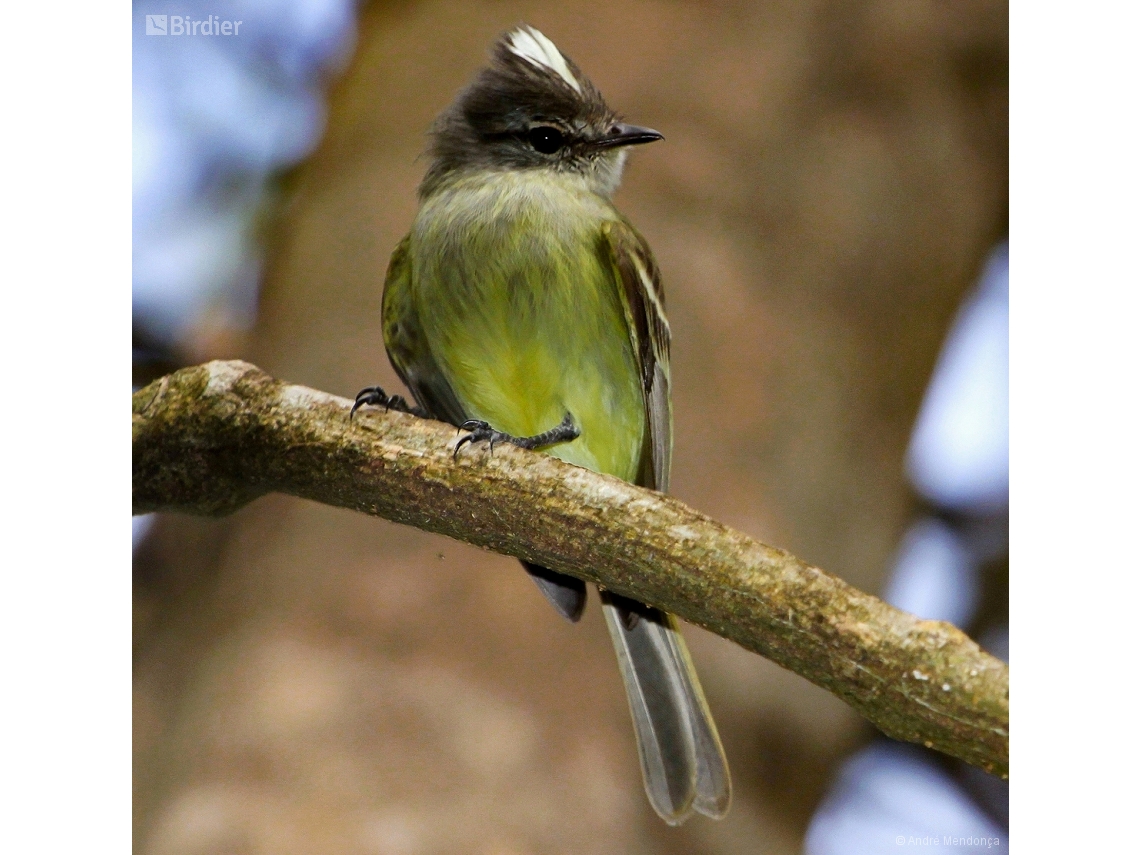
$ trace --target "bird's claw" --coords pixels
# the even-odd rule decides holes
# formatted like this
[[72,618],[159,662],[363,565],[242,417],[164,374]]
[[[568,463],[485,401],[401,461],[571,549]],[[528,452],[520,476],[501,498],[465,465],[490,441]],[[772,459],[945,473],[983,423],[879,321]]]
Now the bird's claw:
[[381,406],[385,408],[385,412],[393,409],[403,412],[411,412],[405,399],[399,395],[388,396],[380,386],[367,387],[359,392],[350,411],[350,421],[359,408],[366,405]]
[[489,441],[489,450],[492,455],[495,444],[503,441],[510,442],[515,441],[513,436],[493,429],[486,421],[472,419],[466,421],[459,426],[459,430],[465,430],[470,432],[458,441],[453,452],[453,459],[457,458],[458,453],[462,446],[468,443],[473,444],[480,441]]

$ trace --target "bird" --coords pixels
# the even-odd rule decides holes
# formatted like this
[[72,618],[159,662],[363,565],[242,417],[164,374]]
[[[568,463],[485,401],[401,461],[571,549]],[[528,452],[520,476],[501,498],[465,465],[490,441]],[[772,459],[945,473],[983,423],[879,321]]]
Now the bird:
[[[490,60],[431,126],[430,164],[419,188],[419,209],[409,232],[392,253],[382,295],[382,332],[389,360],[416,403],[372,385],[358,393],[351,414],[363,406],[382,406],[448,422],[467,432],[455,445],[509,443],[662,492],[668,491],[672,453],[672,409],[670,391],[670,332],[659,270],[647,242],[612,203],[630,148],[664,139],[656,130],[625,123],[571,59],[540,31],[524,24],[500,36],[492,47]],[[608,590],[600,590],[603,614],[614,645],[632,717],[644,785],[651,807],[671,826],[696,813],[719,819],[728,812],[732,786],[723,747],[676,619],[668,613]],[[586,582],[523,560],[524,567],[556,610],[572,623],[580,619],[587,600]]]

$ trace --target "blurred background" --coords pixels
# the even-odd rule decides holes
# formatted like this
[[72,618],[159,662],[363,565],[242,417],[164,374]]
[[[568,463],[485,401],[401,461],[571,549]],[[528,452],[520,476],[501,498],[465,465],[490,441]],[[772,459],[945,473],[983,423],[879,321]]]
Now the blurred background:
[[[207,358],[246,358],[278,377],[349,397],[366,384],[400,388],[383,352],[378,310],[387,257],[413,220],[428,125],[479,68],[494,37],[524,20],[551,36],[630,120],[662,130],[667,141],[635,152],[616,201],[653,246],[663,272],[673,333],[676,496],[716,519],[791,552],[919,616],[951,621],[1008,660],[1008,32],[1006,3],[986,0],[791,0],[765,3],[634,0],[571,3],[301,0],[212,0],[186,5],[150,0],[134,3],[134,385]],[[645,802],[625,699],[595,598],[579,626],[559,619],[513,560],[373,518],[273,495],[224,520],[142,517],[134,520],[134,844],[140,853],[811,853],[898,853],[897,837],[937,837],[943,851],[981,851],[976,838],[1008,840],[1008,785],[938,754],[886,740],[835,697],[731,643],[691,626],[685,630],[734,771],[735,803],[727,820],[666,828]]]

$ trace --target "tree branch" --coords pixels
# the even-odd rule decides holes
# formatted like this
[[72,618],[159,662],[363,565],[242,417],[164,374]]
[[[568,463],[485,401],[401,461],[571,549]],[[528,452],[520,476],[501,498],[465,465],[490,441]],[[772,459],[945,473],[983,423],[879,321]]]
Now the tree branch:
[[784,552],[725,527],[675,499],[532,452],[500,444],[490,456],[482,446],[451,457],[457,433],[450,426],[397,413],[365,411],[349,422],[349,400],[273,379],[254,366],[234,360],[179,370],[135,393],[133,401],[133,507],[136,514],[157,510],[223,516],[267,492],[281,492],[415,526],[574,575],[670,611],[768,658],[841,697],[890,737],[926,745],[1006,778],[1008,774],[1008,668],[948,623],[919,620]]

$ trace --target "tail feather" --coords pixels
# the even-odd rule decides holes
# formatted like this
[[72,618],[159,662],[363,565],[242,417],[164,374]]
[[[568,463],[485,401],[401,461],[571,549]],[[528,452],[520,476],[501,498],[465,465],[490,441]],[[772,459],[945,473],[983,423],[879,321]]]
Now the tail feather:
[[645,786],[652,807],[669,824],[678,825],[695,811],[714,818],[722,817],[728,810],[731,788],[724,752],[683,640],[671,615],[602,591],[603,611],[615,648],[633,720]]
[[673,656],[686,691],[686,708],[692,728],[696,752],[697,768],[696,793],[692,808],[697,812],[713,819],[723,818],[729,810],[731,799],[731,782],[726,757],[713,719],[687,648],[674,616],[662,612],[671,631],[667,635]]

